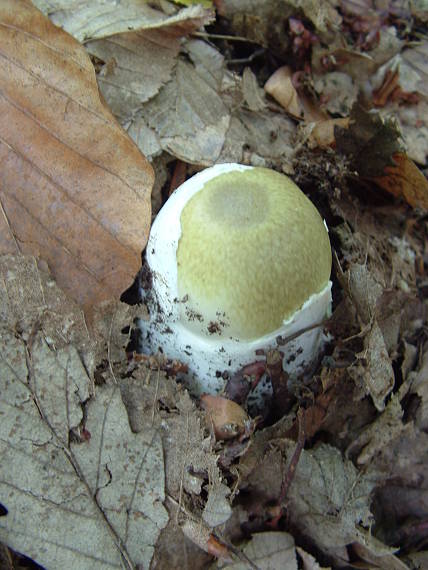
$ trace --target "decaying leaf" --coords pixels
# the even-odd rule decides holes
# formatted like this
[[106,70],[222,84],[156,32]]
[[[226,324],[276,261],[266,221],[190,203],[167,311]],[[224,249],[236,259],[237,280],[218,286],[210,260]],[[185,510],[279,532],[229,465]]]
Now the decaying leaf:
[[382,414],[362,432],[360,436],[353,441],[346,451],[349,456],[358,453],[357,464],[364,465],[370,464],[371,460],[383,449],[385,448],[406,429],[402,421],[403,411],[398,397],[394,396],[389,402]]
[[[359,473],[351,462],[343,459],[339,450],[327,445],[320,445],[315,450],[302,451],[293,480],[288,490],[287,499],[287,513],[290,521],[302,532],[313,539],[319,547],[325,550],[365,539],[364,528],[368,527],[372,518],[369,507],[370,503],[370,494],[375,484],[374,476],[367,476]],[[245,487],[256,494],[259,502],[264,500],[268,502],[279,498],[283,470],[287,468],[281,455],[286,456],[286,464],[290,461],[296,446],[290,439],[275,443],[276,450],[266,451],[262,461],[258,461],[246,481]],[[252,463],[252,455],[259,452],[258,447],[257,434],[253,446],[241,461],[243,472],[247,471],[245,465]]]
[[380,542],[380,552],[376,552],[376,547],[378,542],[372,537],[372,544],[370,547],[362,544],[356,543],[352,545],[353,552],[358,555],[359,558],[372,566],[381,570],[408,570],[408,566],[392,553],[390,552],[385,553],[384,546]]
[[99,86],[102,93],[113,113],[122,121],[127,118],[132,117],[141,105],[155,95],[164,84],[170,79],[180,48],[180,42],[183,35],[189,34],[212,20],[212,14],[195,6],[201,13],[197,19],[192,9],[190,15],[183,10],[181,20],[177,16],[171,24],[170,18],[154,27],[150,26],[139,31],[112,35],[107,38],[86,43],[86,48],[90,54],[104,62],[104,66],[97,76]]
[[39,323],[39,327],[44,333],[47,339],[52,339],[56,349],[61,349],[71,344],[77,349],[90,376],[95,367],[94,352],[95,343],[88,332],[83,311],[58,288],[46,268],[32,256],[10,255],[2,255],[0,259],[0,316],[2,324],[9,326],[11,330],[22,331],[30,331],[34,323]]
[[225,545],[220,542],[212,533],[211,529],[201,521],[200,522],[189,519],[181,527],[184,534],[193,542],[206,552],[216,557],[225,561],[231,561],[231,554]]
[[382,331],[376,319],[377,304],[382,294],[382,286],[374,278],[365,265],[352,264],[348,272],[348,290],[358,311],[361,321],[365,327],[364,344],[364,351],[357,355],[361,361],[359,365],[352,367],[350,371],[356,382],[362,384],[364,390],[369,393],[376,407],[381,412],[385,407],[385,399],[392,390],[394,385],[394,373]]
[[284,114],[280,114],[267,111],[255,113],[245,109],[238,109],[232,114],[229,128],[226,134],[224,144],[219,158],[219,162],[235,162],[249,164],[256,166],[275,166],[288,173],[292,173],[292,160],[295,150],[293,143],[294,131],[293,120]]
[[227,498],[230,494],[230,489],[225,484],[221,483],[209,487],[208,494],[208,498],[203,511],[202,517],[205,523],[211,528],[215,528],[215,527],[225,523],[230,517],[232,513],[230,502]]
[[293,537],[289,534],[285,532],[266,532],[254,534],[243,550],[244,554],[255,566],[251,566],[245,562],[235,562],[227,566],[232,570],[245,570],[256,567],[260,570],[268,570],[276,568],[283,570],[297,570],[297,565],[296,554]]
[[168,30],[153,30],[115,35],[105,39],[93,41],[86,44],[86,48],[91,55],[104,62],[104,65],[98,74],[97,78],[100,90],[113,113],[122,121],[132,116],[136,109],[156,94],[159,90],[170,78],[180,47],[180,38],[172,34],[168,34]]
[[242,93],[245,101],[251,111],[261,111],[265,109],[267,105],[264,97],[263,96],[263,91],[258,85],[256,77],[249,67],[245,67],[242,78]]
[[331,570],[331,568],[321,567],[314,557],[305,551],[300,547],[296,547],[296,551],[301,559],[303,564],[303,570]]
[[359,373],[358,368],[354,369],[356,372],[355,376],[356,380],[361,373],[365,388],[370,395],[376,408],[380,411],[384,410],[386,397],[390,394],[394,386],[394,373],[391,361],[387,351],[384,338],[381,330],[377,322],[374,322],[364,340],[364,351],[356,356],[364,360],[364,366]]
[[209,484],[215,487],[221,483],[221,477],[217,462],[217,456],[212,452],[210,438],[205,436],[202,426],[202,418],[196,413],[196,407],[187,393],[183,393],[176,404],[180,414],[169,418],[167,427],[168,433],[165,439],[166,471],[167,488],[169,493],[176,497],[180,496],[182,489],[191,494],[200,495],[205,479]]
[[411,383],[410,392],[417,395],[420,399],[420,400],[415,416],[415,424],[422,430],[427,430],[428,426],[428,347],[425,347],[425,351],[422,357],[420,368],[416,372],[412,372],[409,379]]
[[[196,62],[195,66],[182,59],[178,60],[172,80],[163,87],[159,94],[144,106],[144,113],[149,125],[157,132],[162,148],[184,161],[200,164],[211,165],[216,161],[222,149],[226,132],[230,121],[229,111],[219,94],[220,82],[209,66],[212,55],[207,53],[205,62]],[[208,49],[215,54],[217,51],[198,41],[204,51],[203,56]]]
[[187,7],[168,17],[165,13],[152,7],[148,3],[137,0],[128,0],[122,1],[119,8],[115,0],[94,0],[89,3],[82,0],[35,0],[34,4],[55,23],[81,42],[104,38],[117,34],[146,29],[166,28],[170,26],[177,30],[181,28],[179,35],[183,35],[205,24],[208,18],[212,18],[212,13],[198,5]]
[[[162,445],[159,431],[155,429],[136,435],[131,432],[118,387],[110,383],[98,388],[94,398],[94,387],[83,360],[73,342],[73,320],[79,321],[79,311],[71,302],[68,315],[55,323],[55,310],[60,309],[63,295],[52,281],[46,281],[40,273],[40,290],[36,289],[23,320],[21,311],[17,310],[15,328],[11,326],[16,297],[18,271],[7,256],[4,260],[10,270],[2,274],[6,291],[11,293],[8,306],[2,308],[9,316],[0,329],[1,356],[0,361],[0,431],[1,501],[8,514],[0,518],[0,540],[49,568],[129,568],[139,564],[149,567],[157,537],[169,518],[162,503],[164,499],[164,478]],[[23,260],[27,267],[27,277],[31,275],[30,260]],[[48,300],[43,299],[43,292],[47,292]]]
[[348,155],[351,159],[353,168],[364,178],[373,181],[385,190],[395,196],[404,198],[411,206],[416,207],[428,208],[428,182],[413,162],[404,154],[398,128],[392,121],[384,120],[376,113],[364,111],[361,106],[355,105],[351,114],[351,122],[347,131],[336,127],[335,134],[338,151]]
[[49,22],[39,11],[23,0],[2,2],[0,10],[1,39],[3,58],[0,77],[2,94],[0,131],[1,139],[1,204],[0,229],[2,253],[15,252],[29,253],[42,257],[48,264],[57,284],[82,306],[87,307],[104,300],[116,297],[131,284],[141,264],[141,251],[146,241],[150,223],[150,193],[153,177],[151,167],[100,100],[93,67],[83,48],[69,35]]
[[322,108],[326,109],[330,114],[337,114],[343,117],[347,117],[357,99],[358,93],[358,88],[352,79],[348,74],[337,71],[324,74],[316,79],[314,86],[320,96]]

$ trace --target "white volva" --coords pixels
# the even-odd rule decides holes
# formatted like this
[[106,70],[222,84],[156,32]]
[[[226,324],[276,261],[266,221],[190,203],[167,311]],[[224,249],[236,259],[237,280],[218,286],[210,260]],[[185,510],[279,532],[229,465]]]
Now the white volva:
[[[266,169],[249,167],[237,164],[220,164],[200,172],[185,182],[171,195],[153,223],[146,251],[146,259],[152,275],[152,290],[145,292],[151,320],[141,322],[144,352],[155,353],[160,349],[166,357],[179,360],[188,365],[187,385],[196,395],[203,392],[218,393],[224,386],[223,371],[232,374],[244,366],[262,358],[259,351],[277,348],[284,352],[283,366],[286,371],[299,374],[314,361],[323,342],[322,327],[317,327],[295,337],[298,332],[322,322],[329,313],[331,305],[331,252],[326,227],[314,206],[288,177]],[[277,338],[296,337],[284,345],[278,346]]]

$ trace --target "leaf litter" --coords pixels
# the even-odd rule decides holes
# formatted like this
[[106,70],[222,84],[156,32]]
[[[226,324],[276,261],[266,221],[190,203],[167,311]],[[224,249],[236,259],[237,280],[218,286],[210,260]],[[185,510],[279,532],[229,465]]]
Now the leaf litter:
[[[156,568],[207,567],[215,556],[215,567],[260,568],[380,567],[386,570],[419,567],[426,553],[426,486],[427,442],[426,343],[426,179],[412,160],[424,165],[427,155],[424,39],[419,30],[427,11],[417,3],[328,2],[324,7],[312,2],[215,2],[220,19],[208,33],[201,28],[213,22],[213,12],[194,5],[183,9],[164,1],[150,4],[129,0],[119,8],[113,2],[48,1],[36,5],[86,46],[96,70],[99,90],[119,122],[153,164],[157,177],[152,206],[156,211],[179,179],[215,162],[235,161],[274,168],[290,174],[320,209],[329,226],[335,251],[334,312],[326,325],[332,340],[315,375],[303,384],[279,375],[271,361],[264,366],[283,409],[267,411],[264,418],[246,419],[235,403],[221,405],[214,438],[213,421],[174,379],[181,366],[158,355],[143,360],[132,352],[132,320],[141,315],[141,307],[127,307],[114,301],[137,271],[136,254],[126,277],[104,296],[75,279],[63,281],[56,264],[55,249],[48,240],[29,250],[2,197],[2,252],[29,252],[39,258],[3,256],[1,268],[2,354],[2,405],[7,410],[1,446],[5,457],[0,470],[5,491],[0,499],[8,514],[0,517],[1,540],[47,566],[103,567],[125,564]],[[133,229],[130,215],[135,208],[95,193],[91,201],[104,204],[107,219],[120,209],[140,252],[147,234]],[[142,164],[126,137],[124,168],[147,199],[152,173],[144,166],[143,187],[135,174]],[[290,67],[278,85],[293,97],[275,100],[261,88],[284,64]],[[88,60],[61,31],[46,28],[88,71]],[[78,94],[79,102],[100,104],[90,80]],[[21,511],[49,520],[47,530],[30,528]],[[46,113],[45,124],[61,126],[59,115]],[[68,76],[57,60],[57,83]],[[60,474],[49,486],[43,484],[49,472]],[[88,313],[86,292],[98,308]],[[17,173],[11,162],[6,187]],[[83,132],[84,118],[78,117],[76,130]],[[239,379],[245,383],[252,373],[246,369]],[[109,121],[104,106],[95,108]],[[28,18],[28,3],[19,4]],[[74,91],[67,95],[73,106]]]

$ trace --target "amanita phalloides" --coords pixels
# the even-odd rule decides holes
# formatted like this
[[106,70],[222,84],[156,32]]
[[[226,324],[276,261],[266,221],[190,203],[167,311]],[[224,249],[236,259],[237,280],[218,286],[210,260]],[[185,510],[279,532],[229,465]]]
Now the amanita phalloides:
[[[142,322],[144,351],[154,353],[161,351],[166,357],[179,360],[188,365],[187,385],[195,393],[218,393],[224,386],[224,371],[232,374],[246,365],[262,358],[261,351],[279,348],[284,352],[283,367],[288,372],[300,374],[316,359],[323,341],[322,328],[315,326],[328,315],[331,305],[331,252],[327,229],[315,206],[288,177],[272,170],[235,164],[219,164],[198,173],[181,185],[170,197],[159,213],[152,227],[146,251],[146,260],[152,276],[151,290],[146,296],[151,319]],[[278,348],[278,338],[295,338]]]

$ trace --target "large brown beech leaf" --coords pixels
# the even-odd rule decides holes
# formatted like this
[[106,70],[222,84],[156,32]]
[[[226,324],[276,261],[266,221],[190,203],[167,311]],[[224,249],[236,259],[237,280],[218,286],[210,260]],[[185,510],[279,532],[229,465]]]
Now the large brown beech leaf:
[[68,34],[55,26],[26,0],[1,0],[0,5],[0,253],[26,253],[40,257],[47,262],[58,285],[86,309],[103,300],[116,297],[131,284],[141,262],[140,254],[146,242],[150,224],[150,193],[154,175],[149,164],[100,99],[93,67],[84,49]]

